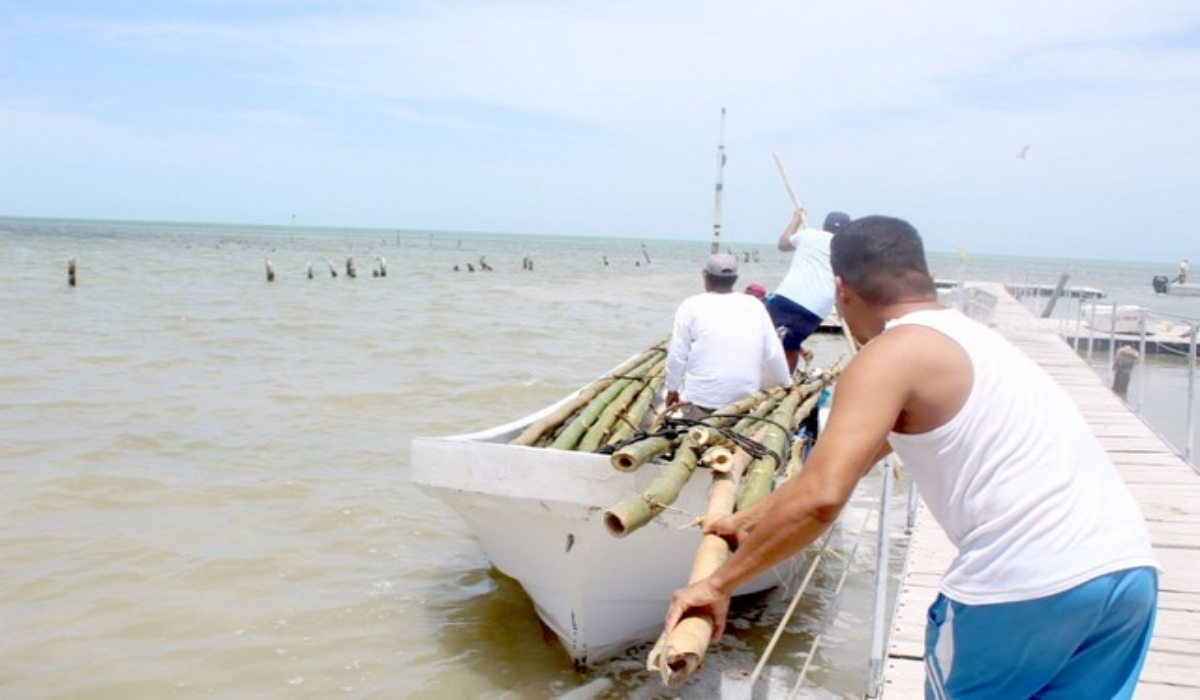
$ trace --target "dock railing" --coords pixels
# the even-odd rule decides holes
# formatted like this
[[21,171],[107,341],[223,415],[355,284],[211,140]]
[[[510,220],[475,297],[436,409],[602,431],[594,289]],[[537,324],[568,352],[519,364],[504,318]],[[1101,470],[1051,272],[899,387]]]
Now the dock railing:
[[[1118,359],[1123,348],[1136,349],[1136,379],[1132,396],[1118,391],[1132,411],[1148,423],[1176,452],[1195,468],[1195,462],[1197,346],[1200,333],[1200,319],[1157,312],[1143,306],[1107,301],[1081,304],[1074,318],[1062,318],[1060,334],[1093,366],[1103,361],[1101,372],[1114,391],[1123,384],[1119,375],[1121,364]],[[1155,420],[1150,409],[1162,407],[1148,405],[1147,392],[1153,375],[1183,368],[1186,378],[1184,430],[1181,438]],[[1174,399],[1159,396],[1154,401],[1165,401],[1178,406]],[[1147,360],[1152,355],[1159,359],[1151,364]]]
[[[1107,352],[1106,377],[1110,387],[1116,378],[1119,345],[1136,346],[1138,353],[1136,362],[1139,380],[1134,401],[1124,398],[1129,407],[1161,435],[1163,440],[1195,469],[1192,459],[1195,429],[1195,398],[1197,359],[1197,341],[1200,334],[1200,319],[1156,313],[1144,307],[1114,302],[1081,300],[1064,316],[1060,316],[1060,335],[1093,365]],[[895,602],[888,604],[890,576],[888,561],[892,510],[900,504],[893,504],[894,475],[891,457],[876,465],[883,470],[877,528],[876,572],[870,653],[864,698],[879,698],[883,690],[883,678],[887,657],[889,624],[895,617]],[[1173,363],[1186,356],[1186,431],[1182,446],[1171,440],[1143,415],[1147,371],[1147,355],[1152,352],[1170,357]],[[987,294],[960,289],[949,290],[947,302],[987,324],[996,304]],[[905,498],[904,535],[912,535],[920,500],[914,484],[910,478]],[[1122,327],[1118,322],[1118,311],[1123,307],[1135,314],[1134,327]],[[1104,325],[1101,311],[1110,314],[1106,332],[1096,330]]]

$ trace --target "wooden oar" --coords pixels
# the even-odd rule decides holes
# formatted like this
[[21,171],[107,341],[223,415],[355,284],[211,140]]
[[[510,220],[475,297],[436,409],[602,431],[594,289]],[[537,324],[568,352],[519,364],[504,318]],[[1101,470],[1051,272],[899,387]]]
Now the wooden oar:
[[777,153],[773,151],[772,155],[781,176],[784,185],[791,200],[797,210],[802,212],[801,226],[805,225],[806,212],[799,200],[792,187],[783,164]]

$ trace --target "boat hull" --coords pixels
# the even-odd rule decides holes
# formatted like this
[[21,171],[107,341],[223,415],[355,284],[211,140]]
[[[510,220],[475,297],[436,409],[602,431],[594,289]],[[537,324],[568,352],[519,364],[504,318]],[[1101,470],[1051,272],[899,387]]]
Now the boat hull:
[[1200,296],[1200,284],[1192,283],[1169,283],[1166,288],[1166,293],[1171,295],[1186,296]]
[[1098,332],[1124,334],[1137,334],[1142,331],[1146,310],[1142,307],[1134,305],[1111,305],[1098,304],[1085,306],[1082,313],[1090,329]]
[[[585,666],[657,637],[672,591],[687,582],[699,537],[696,516],[704,510],[710,481],[705,473],[697,474],[684,488],[673,506],[642,528],[621,539],[610,535],[603,524],[604,510],[649,485],[658,472],[653,464],[634,472],[616,471],[604,455],[506,444],[540,413],[517,422],[481,433],[437,438],[419,438],[413,441],[411,481],[461,515],[496,568],[519,582],[529,595],[542,621],[556,634],[575,663]],[[739,590],[739,594],[764,590],[781,582],[795,564],[790,563],[768,573]]]

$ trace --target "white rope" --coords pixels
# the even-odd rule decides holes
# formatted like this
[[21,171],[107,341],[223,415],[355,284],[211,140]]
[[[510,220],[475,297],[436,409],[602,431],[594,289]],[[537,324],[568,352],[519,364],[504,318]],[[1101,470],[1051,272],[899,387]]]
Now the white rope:
[[821,639],[821,635],[816,635],[814,639],[809,651],[806,659],[800,671],[799,677],[791,692],[788,697],[788,700],[793,700],[799,697],[800,690],[802,689],[806,675],[816,652]]
[[[844,559],[846,562],[834,594],[835,599],[839,596],[867,524],[874,508],[868,508],[864,513],[863,522],[856,534],[856,541],[849,554],[843,557],[831,548],[829,542],[835,529],[840,525],[840,518],[824,537],[821,548],[815,556],[801,584],[776,628],[766,648],[757,663],[747,683],[752,689],[766,665],[814,574],[823,556],[830,553]],[[792,698],[803,683],[807,670],[820,638],[819,634],[814,640],[807,660],[802,668]]]
[[782,635],[802,596],[810,582],[823,555],[829,547],[828,543],[831,538],[833,527],[826,533],[822,548],[815,556],[801,584],[762,655],[750,677],[749,683],[752,687],[760,676],[769,658]]

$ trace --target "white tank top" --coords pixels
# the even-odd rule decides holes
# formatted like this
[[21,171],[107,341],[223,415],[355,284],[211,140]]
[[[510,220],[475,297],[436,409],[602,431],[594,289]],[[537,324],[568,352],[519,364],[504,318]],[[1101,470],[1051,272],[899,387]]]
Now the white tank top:
[[965,348],[975,373],[970,394],[960,412],[943,426],[922,434],[889,434],[889,444],[911,473],[926,504],[959,551],[942,580],[939,590],[953,600],[967,604],[988,604],[1028,600],[1059,593],[1103,574],[1138,566],[1156,566],[1146,525],[1139,507],[1069,396],[1035,363],[996,332],[952,309],[915,312],[888,323],[888,328],[910,323],[939,331]]

